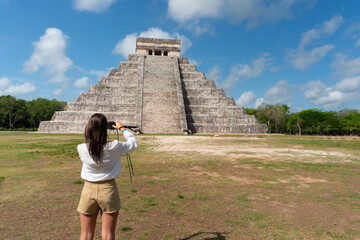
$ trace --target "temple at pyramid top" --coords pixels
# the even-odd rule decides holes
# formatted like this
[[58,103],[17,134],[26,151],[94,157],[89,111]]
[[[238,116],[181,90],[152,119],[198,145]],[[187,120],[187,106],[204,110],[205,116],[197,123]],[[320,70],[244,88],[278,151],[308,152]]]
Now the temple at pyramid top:
[[136,43],[136,54],[145,55],[169,56],[180,56],[180,42],[182,42],[178,39],[168,39],[148,38],[137,38]]
[[51,120],[40,122],[39,132],[66,133],[70,132],[79,133],[84,131],[87,121],[93,113],[103,113],[109,121],[118,120],[126,125],[138,125],[137,131],[144,133],[160,134],[165,133],[265,133],[267,129],[266,125],[260,124],[254,116],[246,114],[243,108],[236,105],[233,98],[227,97],[223,89],[216,88],[214,81],[207,79],[204,73],[198,71],[194,64],[190,64],[187,58],[180,56],[180,39],[136,38],[136,54],[130,54],[125,62],[120,62],[118,68],[111,70],[107,76],[102,76],[97,85],[91,85],[87,93],[81,93],[75,102],[68,102],[64,111],[55,112]]

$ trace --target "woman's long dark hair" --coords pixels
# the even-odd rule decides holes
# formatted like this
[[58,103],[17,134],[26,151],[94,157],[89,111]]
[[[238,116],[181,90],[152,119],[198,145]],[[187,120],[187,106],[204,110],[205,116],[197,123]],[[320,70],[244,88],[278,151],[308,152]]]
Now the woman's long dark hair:
[[101,159],[104,145],[106,144],[108,135],[107,134],[107,121],[106,117],[102,114],[98,113],[94,113],[91,117],[88,122],[85,129],[85,142],[86,140],[88,150],[93,160],[97,163],[101,163]]

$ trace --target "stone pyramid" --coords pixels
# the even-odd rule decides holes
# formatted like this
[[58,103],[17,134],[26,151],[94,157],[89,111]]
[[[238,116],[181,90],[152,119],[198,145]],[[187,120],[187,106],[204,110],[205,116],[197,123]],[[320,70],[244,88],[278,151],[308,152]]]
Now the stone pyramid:
[[215,87],[214,81],[207,80],[203,72],[198,72],[195,65],[189,63],[187,57],[180,57],[180,39],[165,39],[137,38],[136,45],[136,54],[130,54],[126,62],[121,62],[117,69],[112,69],[108,76],[102,77],[97,85],[91,85],[88,93],[81,93],[76,101],[67,103],[64,111],[55,112],[51,121],[41,121],[38,132],[61,133],[84,133],[85,126],[91,115],[97,112],[103,113],[109,121],[119,120],[127,125],[138,125],[138,132],[155,134],[166,133],[265,133],[267,128],[265,124],[259,124],[254,116],[246,114],[243,108],[236,105],[233,98],[227,97],[223,90]]

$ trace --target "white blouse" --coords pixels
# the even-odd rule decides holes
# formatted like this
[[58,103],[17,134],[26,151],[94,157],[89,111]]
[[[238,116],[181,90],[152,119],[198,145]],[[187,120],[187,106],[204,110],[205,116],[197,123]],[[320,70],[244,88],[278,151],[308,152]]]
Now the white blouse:
[[106,143],[103,150],[103,154],[101,159],[101,163],[96,163],[91,157],[87,148],[86,143],[79,144],[77,147],[80,159],[83,163],[81,174],[81,178],[91,182],[95,182],[107,180],[116,178],[120,175],[121,167],[121,159],[120,155],[133,151],[137,148],[137,141],[133,133],[126,131],[122,131],[126,142],[120,142],[116,140]]

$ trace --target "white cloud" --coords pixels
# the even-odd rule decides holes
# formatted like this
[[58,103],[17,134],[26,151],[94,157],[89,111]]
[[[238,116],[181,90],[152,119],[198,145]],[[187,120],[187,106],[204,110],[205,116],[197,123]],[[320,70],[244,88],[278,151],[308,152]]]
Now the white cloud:
[[116,3],[116,0],[73,0],[73,4],[75,9],[79,11],[86,11],[98,13],[102,12],[108,9],[112,4]]
[[308,51],[300,49],[289,51],[285,57],[285,59],[289,60],[292,63],[296,69],[305,70],[309,68],[309,66],[319,61],[325,57],[328,53],[330,51],[334,48],[334,45],[328,44],[330,45],[326,45],[312,49],[312,50]]
[[264,55],[260,58],[256,59],[252,62],[252,65],[244,64],[239,64],[231,68],[230,73],[226,79],[224,83],[220,84],[222,88],[228,89],[232,88],[235,83],[240,81],[244,79],[253,78],[260,76],[264,70],[268,69],[271,64],[268,54],[262,54]]
[[336,31],[343,21],[343,20],[342,16],[334,16],[333,18],[328,21],[325,21],[319,28],[315,28],[308,31],[303,34],[299,46],[301,48],[310,43],[314,40],[319,38],[323,36],[329,36],[335,33]]
[[0,77],[0,95],[22,95],[27,93],[34,92],[36,89],[35,85],[31,83],[27,82],[23,83],[22,85],[16,84],[17,85],[12,84],[10,80],[6,77],[2,77],[1,79]]
[[281,80],[276,83],[276,84],[266,91],[264,97],[264,101],[269,104],[285,103],[285,102],[290,100],[292,99],[291,94],[291,88],[289,84],[288,84],[286,80]]
[[68,36],[64,35],[60,29],[54,28],[48,28],[43,36],[41,36],[39,41],[33,43],[34,51],[29,60],[25,61],[23,70],[29,73],[33,73],[37,72],[42,68],[46,76],[51,76],[50,82],[55,83],[64,82],[67,78],[65,72],[72,66],[72,62],[66,55],[65,51],[66,49]]
[[253,102],[255,100],[256,96],[253,91],[247,91],[249,92],[245,92],[236,100],[236,104],[240,106],[246,106]]
[[184,54],[188,48],[190,48],[192,44],[192,42],[187,38],[183,35],[181,35],[177,32],[173,33],[169,33],[162,30],[159,28],[153,27],[151,28],[150,28],[146,31],[139,33],[141,34],[135,33],[133,33],[126,35],[124,39],[120,40],[112,51],[112,53],[117,54],[119,54],[126,58],[129,54],[133,54],[135,53],[136,43],[136,38],[139,37],[153,38],[176,39],[180,39],[181,41],[181,53]]
[[220,80],[220,70],[219,66],[216,66],[212,67],[206,75],[209,80],[214,80],[215,82],[219,80]]
[[343,21],[343,17],[341,16],[334,16],[333,18],[328,21],[325,21],[322,26],[320,30],[321,32],[322,33],[328,36],[329,36],[335,33],[336,31],[342,23]]
[[265,100],[263,99],[265,98],[259,98],[257,99],[256,100],[254,106],[255,110],[256,109],[263,104]]
[[315,99],[322,95],[323,91],[323,90],[327,88],[327,86],[319,80],[315,80],[317,81],[311,81],[307,83],[304,87],[305,91],[304,90],[304,94],[306,98]]
[[4,90],[9,84],[10,86],[10,82],[8,78],[7,77],[3,77],[1,78],[0,79],[0,92]]
[[191,20],[195,18],[218,18],[221,14],[221,9],[223,5],[223,0],[199,0],[195,1],[191,0],[168,0],[168,13],[171,18],[178,22],[185,22]]
[[360,86],[360,76],[356,76],[358,77],[347,78],[343,79],[335,84],[334,89],[335,89],[347,92],[351,92],[359,90]]
[[169,17],[182,24],[191,23],[200,19],[220,19],[225,17],[234,23],[240,23],[246,19],[249,27],[254,27],[264,23],[276,21],[283,19],[288,19],[293,16],[292,9],[294,6],[313,1],[285,0],[270,1],[264,0],[241,0],[243,1],[235,0],[199,0],[195,1],[191,0],[168,0],[168,13]]
[[313,99],[313,103],[317,105],[328,105],[335,102],[339,102],[338,103],[344,100],[345,100],[345,94],[339,91],[331,91],[330,89],[326,89],[325,93],[322,96],[315,99]]
[[126,58],[129,54],[133,54],[135,53],[136,45],[136,38],[138,37],[137,33],[133,33],[125,36],[126,37],[118,42],[117,43],[115,47],[112,51],[112,53],[117,54],[119,54]]
[[299,44],[297,49],[288,51],[285,57],[285,59],[291,62],[296,69],[305,70],[309,68],[313,64],[323,59],[330,51],[334,49],[335,46],[331,44],[324,45],[319,47],[316,47],[311,50],[304,50],[305,46],[313,42],[313,41],[322,37],[329,36],[335,33],[343,21],[342,16],[334,16],[328,21],[323,22],[319,27],[310,30],[302,34],[302,37]]
[[336,31],[343,21],[343,20],[342,16],[334,16],[333,18],[328,21],[326,21],[318,28],[314,28],[308,31],[303,34],[299,44],[299,48],[303,50],[304,46],[310,43],[314,40],[318,39],[323,36],[329,36],[335,33]]
[[11,84],[4,92],[10,95],[20,95],[32,92],[34,92],[36,89],[35,85],[34,85],[31,83],[25,82],[25,83],[21,85],[17,84],[15,85]]
[[89,78],[87,77],[83,77],[78,79],[77,79],[74,84],[75,87],[80,88],[86,88],[88,86]]
[[318,106],[322,106],[325,108],[333,108],[338,107],[344,104],[346,100],[353,96],[352,94],[347,94],[338,90],[335,88],[329,87],[327,86],[319,80],[315,80],[317,81],[311,81],[306,84],[303,88],[305,97],[309,99],[310,99],[313,104]]
[[351,59],[346,55],[342,53],[337,53],[335,56],[335,61],[331,64],[332,68],[335,68],[335,72],[334,75],[335,75],[342,78],[346,78],[355,76],[359,74],[360,72],[360,57],[358,58]]
[[345,31],[345,35],[346,37],[350,37],[356,40],[355,45],[357,47],[359,47],[360,45],[360,22],[358,21],[350,25]]

